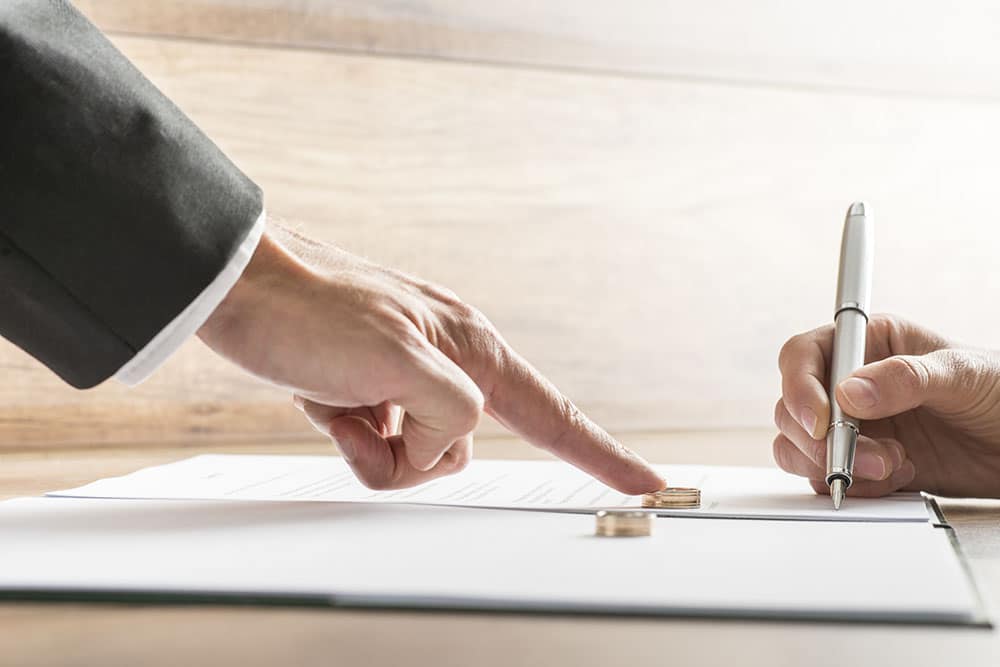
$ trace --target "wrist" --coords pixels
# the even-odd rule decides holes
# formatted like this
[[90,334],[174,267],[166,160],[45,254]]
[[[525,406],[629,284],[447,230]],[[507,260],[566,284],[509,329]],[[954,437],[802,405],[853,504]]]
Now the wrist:
[[263,312],[262,308],[268,299],[268,294],[273,292],[283,276],[293,269],[295,262],[290,254],[275,237],[273,226],[267,226],[249,262],[238,280],[198,331],[198,336],[205,342],[210,344],[220,333],[245,323],[249,314]]

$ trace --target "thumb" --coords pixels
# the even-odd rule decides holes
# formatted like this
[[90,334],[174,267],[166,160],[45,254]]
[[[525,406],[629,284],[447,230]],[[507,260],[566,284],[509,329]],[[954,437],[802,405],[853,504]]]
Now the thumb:
[[887,418],[921,406],[945,413],[954,413],[978,402],[984,389],[984,380],[991,365],[984,359],[980,359],[967,352],[954,350],[940,350],[922,356],[910,355],[895,356],[864,366],[837,386],[836,397],[843,410],[854,417],[867,420]]

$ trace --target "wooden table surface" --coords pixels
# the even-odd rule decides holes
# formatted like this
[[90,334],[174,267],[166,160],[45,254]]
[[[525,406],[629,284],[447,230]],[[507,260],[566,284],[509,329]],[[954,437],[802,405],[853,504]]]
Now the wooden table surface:
[[[1000,635],[991,629],[846,624],[595,617],[325,610],[318,609],[46,603],[0,603],[0,665],[170,665],[193,664],[286,665],[350,664],[499,666],[544,664],[611,665],[656,661],[680,665],[796,666],[801,665],[940,665],[944,659],[956,665],[997,665],[1000,658]],[[293,444],[74,450],[0,455],[0,497],[31,495],[208,451],[255,453],[330,453],[326,443],[316,441]],[[770,432],[759,430],[710,433],[651,433],[626,437],[629,445],[653,459],[674,462],[728,462],[749,465],[768,465]],[[995,619],[1000,591],[1000,501],[942,500],[990,613]],[[479,456],[498,458],[542,456],[514,439],[493,439],[478,444]]]

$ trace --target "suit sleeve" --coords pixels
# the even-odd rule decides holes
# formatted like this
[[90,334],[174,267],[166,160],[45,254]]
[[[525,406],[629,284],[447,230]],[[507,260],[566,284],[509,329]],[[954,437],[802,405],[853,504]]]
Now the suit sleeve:
[[177,317],[217,278],[254,228],[262,213],[261,190],[232,164],[214,144],[119,53],[101,33],[64,0],[3,0],[0,4],[0,333],[77,388],[92,387],[115,374]]

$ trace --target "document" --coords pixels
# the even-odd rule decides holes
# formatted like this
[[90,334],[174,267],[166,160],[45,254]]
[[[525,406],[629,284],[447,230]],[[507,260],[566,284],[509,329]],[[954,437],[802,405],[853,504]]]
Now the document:
[[[640,508],[641,498],[621,494],[567,464],[557,461],[474,460],[462,473],[399,491],[371,491],[358,482],[342,458],[333,456],[280,456],[204,455],[165,465],[147,468],[125,476],[100,480],[79,488],[50,492],[49,496],[104,498],[398,503],[508,509],[542,510],[573,513],[590,512],[602,508]],[[833,510],[828,496],[817,496],[804,480],[775,469],[765,468],[669,465],[657,467],[671,486],[693,486],[701,489],[701,509],[648,510],[662,516],[695,516],[719,518],[762,518],[795,520],[890,522],[927,522],[930,514],[921,494],[903,493],[877,499],[849,498],[839,512]]]
[[[651,537],[616,538],[594,537],[594,517],[554,512],[533,512],[376,503],[349,503],[28,498],[0,503],[0,597],[251,602],[392,608],[428,608],[815,619],[963,624],[981,622],[977,598],[944,530],[928,523],[892,522],[888,523],[655,518]],[[816,575],[836,571],[836,578]]]

